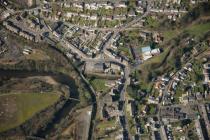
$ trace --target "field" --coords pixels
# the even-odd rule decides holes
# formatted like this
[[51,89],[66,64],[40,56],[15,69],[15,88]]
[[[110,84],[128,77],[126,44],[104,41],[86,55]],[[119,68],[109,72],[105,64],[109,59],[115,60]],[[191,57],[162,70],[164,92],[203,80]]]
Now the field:
[[59,94],[45,93],[46,94],[36,93],[21,93],[19,94],[9,94],[1,95],[0,102],[0,132],[5,131],[12,128],[16,127],[23,123],[37,113],[51,105],[53,105],[59,98]]
[[184,29],[168,30],[164,32],[163,33],[163,34],[165,41],[166,42],[175,37],[182,32],[186,32],[190,34],[190,35],[197,36],[197,37],[201,36],[207,32],[209,31],[210,27],[210,23],[203,23],[199,24],[195,24],[191,25]]
[[186,31],[191,34],[196,36],[200,36],[209,31],[210,27],[210,23],[204,23],[200,24],[197,24],[193,25],[188,28],[187,29]]
[[32,60],[36,60],[34,61],[39,60],[49,60],[50,58],[47,54],[47,53],[41,50],[37,49],[33,49],[33,52],[31,54],[27,55],[25,55],[26,59]]

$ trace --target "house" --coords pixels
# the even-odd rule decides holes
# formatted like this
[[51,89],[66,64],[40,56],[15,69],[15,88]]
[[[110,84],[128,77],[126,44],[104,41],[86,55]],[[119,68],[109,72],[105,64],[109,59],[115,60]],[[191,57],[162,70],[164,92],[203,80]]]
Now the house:
[[106,8],[107,10],[110,9],[114,9],[113,3],[110,2],[105,6],[105,10]]
[[141,36],[144,40],[148,40],[146,39],[152,35],[152,33],[143,31],[141,31],[139,35],[140,35],[140,38]]
[[141,7],[136,7],[136,9],[135,9],[137,13],[139,13],[143,14],[144,13],[144,9]]
[[119,3],[115,3],[115,7],[118,8],[127,8],[127,5],[125,1],[120,1]]
[[83,10],[83,3],[73,3],[73,7],[74,7],[80,10]]
[[167,0],[166,3],[169,3],[176,4],[180,5],[181,0]]
[[160,49],[159,48],[153,49],[150,48],[150,46],[146,46],[148,47],[144,47],[141,49],[142,53],[143,60],[148,60],[146,59],[152,58],[152,57],[160,54]]
[[130,84],[133,85],[138,85],[139,84],[139,80],[136,78],[132,77],[131,79],[130,77]]
[[129,17],[135,17],[136,15],[135,11],[132,9],[127,13],[128,18]]
[[192,64],[191,63],[187,63],[184,68],[186,70],[190,71],[191,73],[192,69]]
[[143,60],[145,61],[146,60],[152,58],[151,50],[150,46],[145,47],[141,48]]
[[209,64],[204,64],[203,67],[204,67],[203,72],[204,78],[204,82],[209,84],[210,82],[210,64],[208,63]]
[[29,40],[36,42],[36,38],[35,35],[26,31],[21,31],[20,30],[19,35]]
[[101,20],[104,20],[111,21],[113,17],[111,16],[106,16],[101,18],[103,19]]
[[78,16],[79,14],[78,13],[66,12],[65,17],[70,18],[74,16]]
[[142,54],[143,59],[144,61],[149,59],[152,58],[152,54],[150,52],[146,52]]
[[4,21],[3,24],[7,29],[17,34],[21,31],[21,28],[20,28],[15,25],[14,24],[13,22],[9,21]]
[[145,47],[143,47],[141,48],[142,52],[143,53],[150,52],[151,51],[151,47],[149,46]]
[[111,19],[116,20],[126,20],[126,16],[124,15],[115,15],[111,17],[113,18]]
[[152,36],[153,39],[155,43],[159,43],[163,41],[163,37],[159,34],[160,33],[154,32]]
[[113,42],[117,42],[120,38],[121,36],[119,32],[115,37],[114,35]]
[[160,53],[160,49],[158,48],[151,50],[151,53],[153,56],[161,54]]
[[90,3],[85,3],[84,6],[84,8],[90,10]]
[[71,4],[70,2],[66,2],[62,5],[66,8],[70,8]]
[[[117,105],[113,103],[112,104],[108,104],[108,106],[105,101],[104,103],[106,104],[103,104],[102,113],[102,117],[106,119],[112,118],[113,117],[121,115],[120,114],[120,113],[117,108]],[[110,94],[109,96],[111,97]]]
[[42,35],[44,36],[44,40],[49,44],[53,46],[56,46],[57,42],[51,38],[50,38],[47,36]]
[[36,42],[37,42],[36,37],[34,34],[23,30],[19,27],[14,24],[13,22],[9,21],[4,21],[3,24],[7,29],[17,34],[18,34],[26,39]]
[[88,18],[91,20],[97,20],[97,15],[92,15]]
[[113,63],[110,63],[110,68],[112,68],[114,70],[120,71],[121,70],[121,66],[117,64]]
[[108,4],[108,3],[104,1],[104,2],[97,3],[98,7],[100,8],[104,8],[109,5]]
[[83,18],[87,19],[91,16],[84,14],[80,14],[79,16]]
[[149,96],[148,100],[148,104],[158,104],[158,100],[156,100],[153,96]]
[[89,3],[91,4],[86,3],[85,6],[86,9],[93,10],[98,10],[99,7],[98,7],[97,3]]
[[187,103],[188,105],[188,95],[186,94],[182,94],[182,97],[180,98],[180,102],[186,105]]
[[172,86],[171,86],[173,90],[176,90],[176,88],[178,84],[175,80],[172,84]]
[[144,105],[142,109],[142,111],[144,114],[148,114],[146,113],[150,110],[149,109],[148,105]]
[[196,99],[198,100],[202,100],[203,98],[203,94],[199,92],[197,92],[196,95]]

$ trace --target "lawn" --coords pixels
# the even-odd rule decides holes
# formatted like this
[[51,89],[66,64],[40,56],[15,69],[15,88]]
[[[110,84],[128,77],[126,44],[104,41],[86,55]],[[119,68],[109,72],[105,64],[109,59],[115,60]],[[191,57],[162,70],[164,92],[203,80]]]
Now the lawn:
[[106,85],[105,87],[106,80],[104,79],[94,78],[90,80],[90,82],[93,87],[97,92],[102,91],[107,91],[109,89]]
[[59,98],[59,94],[53,94],[47,93],[43,94],[39,93],[21,93],[19,94],[6,94],[1,96],[0,101],[0,108],[1,112],[0,119],[0,132],[5,131],[12,128],[16,127],[20,125],[37,113],[51,105],[53,105]]
[[126,56],[131,59],[132,59],[132,55],[130,51],[130,48],[127,46],[119,46],[118,49],[122,54],[122,55]]

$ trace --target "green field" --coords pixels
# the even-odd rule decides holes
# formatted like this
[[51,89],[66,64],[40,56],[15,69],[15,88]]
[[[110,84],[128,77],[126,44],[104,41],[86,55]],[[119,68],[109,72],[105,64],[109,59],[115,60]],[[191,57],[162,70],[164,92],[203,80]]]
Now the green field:
[[39,93],[21,93],[19,94],[6,94],[1,96],[0,99],[0,108],[1,112],[4,112],[3,115],[1,113],[0,120],[0,132],[16,127],[20,125],[37,113],[51,105],[53,105],[59,98],[60,97],[59,94],[53,94],[47,93],[43,94]]
[[102,91],[107,91],[109,88],[106,86],[105,85],[106,82],[105,79],[101,79],[95,78],[96,79],[91,79],[90,82],[93,87],[97,92]]

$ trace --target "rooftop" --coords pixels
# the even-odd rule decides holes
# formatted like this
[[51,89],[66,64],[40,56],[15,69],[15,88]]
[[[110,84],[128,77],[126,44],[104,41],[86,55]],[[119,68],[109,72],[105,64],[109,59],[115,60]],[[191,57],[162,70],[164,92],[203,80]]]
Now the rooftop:
[[149,52],[151,51],[151,47],[149,46],[141,48],[142,52],[142,53]]

